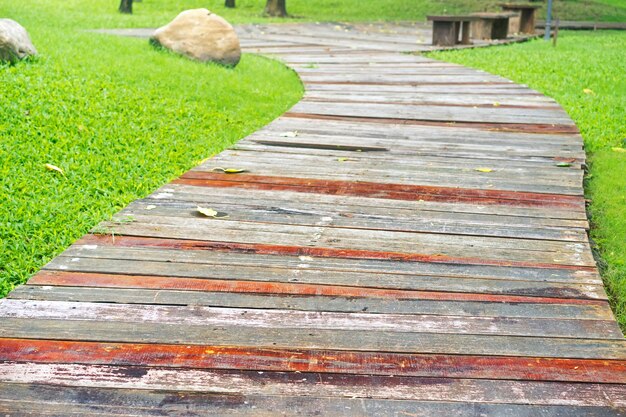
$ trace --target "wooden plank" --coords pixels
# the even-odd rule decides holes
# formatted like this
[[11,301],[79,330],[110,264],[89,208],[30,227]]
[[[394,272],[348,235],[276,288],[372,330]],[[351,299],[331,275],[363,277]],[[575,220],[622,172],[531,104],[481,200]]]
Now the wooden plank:
[[[172,239],[187,239],[211,242],[234,243],[244,245],[263,245],[302,248],[318,248],[334,252],[351,251],[358,257],[367,257],[371,252],[381,257],[393,258],[399,254],[405,254],[417,261],[435,259],[441,262],[496,265],[556,267],[560,265],[574,267],[595,267],[595,262],[586,242],[562,242],[484,237],[467,237],[466,243],[459,239],[454,239],[455,235],[423,234],[417,233],[374,230],[342,229],[326,227],[323,222],[317,226],[303,226],[237,222],[219,219],[194,218],[189,220],[159,216],[141,217],[137,216],[127,223],[122,216],[119,221],[104,222],[98,226],[98,233],[130,236]],[[389,252],[378,252],[379,244],[384,244]],[[410,252],[400,252],[409,248]]]
[[499,335],[546,337],[608,339],[623,340],[623,336],[615,321],[560,319],[487,317],[389,314],[318,312],[304,312],[295,310],[243,309],[221,307],[120,304],[8,299],[0,305],[0,317],[39,320],[108,321],[120,324],[127,323],[177,324],[187,326],[238,326],[265,329],[288,329],[297,328],[305,330],[357,330],[375,332],[421,333],[438,333],[484,335],[490,334]]
[[515,281],[472,278],[468,279],[432,276],[390,275],[379,275],[356,273],[346,273],[338,274],[331,271],[323,273],[302,268],[291,271],[282,270],[258,269],[251,267],[223,267],[215,266],[207,271],[194,264],[173,264],[166,262],[99,260],[97,262],[82,258],[72,263],[70,258],[60,258],[52,261],[45,267],[51,270],[80,272],[162,276],[186,278],[205,278],[212,279],[332,285],[424,291],[496,294],[534,297],[583,298],[606,301],[607,297],[602,285],[560,283],[552,282]]
[[458,163],[476,168],[476,164],[495,164],[503,168],[524,168],[533,166],[547,170],[565,172],[569,171],[555,165],[559,162],[569,162],[572,169],[580,169],[584,159],[580,147],[567,145],[543,146],[538,145],[534,150],[528,150],[530,143],[519,146],[507,143],[492,144],[460,142],[452,140],[431,140],[420,142],[416,140],[411,144],[381,139],[355,138],[329,134],[324,135],[308,134],[299,132],[299,137],[294,139],[284,139],[284,134],[258,134],[233,146],[228,153],[243,150],[260,152],[289,153],[306,150],[313,155],[330,155],[366,158],[373,160],[391,160],[397,157],[400,163],[409,163],[417,160],[422,164],[426,162],[441,163],[447,160],[448,165]]
[[417,355],[317,350],[246,349],[205,345],[186,346],[182,345],[103,343],[16,339],[0,339],[0,357],[2,361],[38,363],[73,363],[99,365],[126,365],[205,369],[225,369],[308,372],[431,377],[440,378],[507,379],[523,380],[609,383],[626,384],[626,361],[567,359],[510,357],[491,357],[460,355]]
[[[344,174],[366,170],[365,175],[380,174],[402,178],[408,175],[416,176],[414,183],[420,181],[420,172],[424,171],[442,176],[445,182],[445,174],[458,174],[462,172],[467,178],[462,178],[463,182],[470,182],[472,177],[477,176],[475,161],[466,162],[462,159],[454,161],[432,158],[424,160],[410,155],[401,156],[395,155],[386,148],[376,147],[370,148],[363,144],[363,149],[356,148],[347,148],[353,152],[347,160],[339,161],[334,157],[336,149],[319,149],[319,154],[311,153],[301,154],[293,153],[289,159],[303,166],[294,172],[310,172],[319,174],[322,169],[330,171],[326,175]],[[261,148],[253,151],[226,151],[200,166],[204,166],[237,160],[241,163],[262,168],[267,164],[276,164],[284,161],[284,155],[278,154],[272,149]],[[536,173],[535,179],[538,184],[573,185],[581,186],[582,174],[579,166],[569,168],[556,166],[554,159],[550,165],[534,166]],[[492,180],[497,179],[505,183],[515,184],[522,179],[529,181],[533,179],[525,165],[512,161],[508,166],[503,163],[495,166],[489,177]],[[299,141],[292,142],[279,139],[279,143],[290,145]],[[464,184],[457,178],[457,185]],[[279,167],[277,172],[281,172],[284,167]],[[557,155],[552,158],[559,156],[565,157],[570,155]],[[336,162],[347,162],[342,164]]]
[[621,340],[607,340],[488,335],[425,333],[377,332],[355,330],[301,329],[288,328],[260,331],[258,327],[193,325],[138,323],[117,323],[105,321],[38,320],[15,318],[3,318],[0,324],[0,338],[50,339],[57,340],[134,343],[163,343],[189,345],[204,345],[208,341],[217,346],[237,346],[249,348],[290,349],[321,349],[372,352],[418,353],[423,354],[452,354],[486,356],[512,356],[620,360],[626,360],[626,343]]
[[[271,148],[265,152],[236,150],[215,158],[197,167],[194,171],[214,170],[216,166],[238,166],[255,175],[294,177],[328,180],[349,180],[354,177],[368,182],[387,181],[402,184],[438,185],[442,186],[472,188],[488,188],[526,192],[539,192],[557,194],[582,195],[580,191],[584,173],[579,167],[559,168],[554,160],[550,166],[530,168],[500,165],[487,162],[487,167],[492,171],[484,172],[478,171],[482,166],[473,161],[466,162],[462,160],[442,162],[415,162],[407,158],[398,160],[369,158],[369,151],[341,158],[331,154],[316,155],[312,153],[306,156],[298,155],[292,152],[289,156],[273,153]],[[295,165],[287,166],[279,166],[288,157]]]
[[[83,258],[58,258],[48,263],[47,268],[63,271],[171,276],[201,278],[283,282],[295,282],[331,285],[366,286],[377,288],[386,288],[459,292],[482,292],[486,293],[551,297],[607,299],[601,285],[560,283],[556,278],[546,281],[546,274],[550,272],[550,277],[558,277],[560,273],[587,276],[588,272],[595,273],[594,269],[585,272],[584,268],[553,265],[549,270],[547,265],[533,265],[530,269],[523,268],[531,265],[511,265],[505,262],[498,265],[513,267],[502,269],[498,275],[499,268],[482,268],[485,262],[477,263],[478,269],[466,264],[439,257],[428,258],[420,255],[347,251],[343,250],[333,251],[323,248],[290,247],[273,245],[253,245],[200,241],[176,240],[120,236],[95,236],[80,242],[106,244],[108,240],[122,246],[128,245],[185,250],[184,256],[192,255],[188,250],[200,251],[209,250],[254,253],[264,255],[298,256],[301,261],[295,268],[275,269],[241,266],[236,268],[215,265],[208,271],[193,264],[180,263],[173,267],[171,259],[157,262],[112,260]],[[354,272],[349,270],[338,275],[332,267],[321,273],[309,264],[317,257],[319,262],[328,262],[330,258],[358,259],[361,271]],[[363,263],[363,260],[376,260],[395,261],[389,267],[405,265],[403,269],[371,275],[361,268],[375,265]],[[440,267],[442,275],[434,272]]]
[[544,108],[553,110],[559,108],[556,103],[533,96],[525,97],[520,97],[489,95],[479,95],[477,94],[469,96],[457,95],[444,95],[444,96],[420,94],[408,94],[404,95],[400,94],[363,94],[356,96],[348,93],[328,92],[315,92],[311,91],[306,94],[302,101],[309,102],[373,103],[414,106],[415,105],[443,105],[447,107],[453,107],[457,106],[474,108],[475,107],[491,108],[496,107],[526,109],[524,108],[540,109]]
[[456,264],[440,262],[422,262],[401,257],[397,259],[373,256],[361,258],[344,253],[343,256],[332,257],[330,253],[319,252],[318,256],[314,256],[315,249],[307,254],[294,253],[285,248],[284,253],[279,253],[279,248],[258,246],[240,247],[236,245],[211,245],[198,241],[175,241],[164,239],[117,236],[90,235],[85,237],[62,254],[66,263],[78,263],[80,259],[108,259],[198,264],[215,268],[220,265],[229,267],[234,269],[238,266],[264,268],[268,268],[285,273],[295,270],[308,270],[323,271],[346,274],[353,273],[384,275],[434,276],[456,278],[480,278],[492,280],[534,281],[541,282],[564,282],[586,284],[598,284],[602,281],[594,268],[572,268],[557,266],[553,268],[477,265]]
[[[206,167],[205,171],[195,170],[186,173],[171,183],[201,186],[226,186],[231,183],[238,187],[257,188],[266,188],[291,191],[306,190],[320,194],[349,195],[378,198],[405,200],[417,200],[458,203],[469,203],[507,205],[522,207],[551,207],[565,209],[577,209],[582,210],[584,206],[584,200],[581,196],[552,193],[545,193],[507,190],[466,188],[447,186],[420,185],[412,183],[397,183],[395,179],[390,179],[384,182],[360,181],[346,179],[302,178],[291,176],[257,175],[251,173],[246,173],[235,175],[231,175],[214,172],[212,167]],[[166,194],[161,198],[168,198]]]
[[568,123],[563,124],[549,123],[512,122],[508,123],[504,122],[486,122],[454,120],[450,121],[425,119],[417,117],[410,118],[382,117],[377,116],[371,117],[352,115],[341,115],[313,113],[306,113],[290,111],[281,116],[285,118],[310,119],[319,121],[347,121],[359,123],[363,122],[368,123],[380,123],[385,125],[392,124],[400,124],[430,126],[437,126],[441,127],[448,126],[467,128],[472,128],[480,130],[527,133],[536,134],[579,134],[579,130],[575,125]]
[[[31,288],[38,292],[51,292],[63,290],[52,286],[68,286],[77,291],[82,287],[88,287],[97,292],[93,287],[100,287],[100,291],[106,288],[141,289],[154,289],[161,290],[161,294],[153,297],[153,304],[159,300],[159,296],[170,290],[181,290],[187,292],[194,292],[212,293],[259,294],[276,296],[293,295],[292,300],[309,296],[322,297],[332,297],[332,301],[345,298],[357,304],[361,301],[367,301],[368,305],[356,310],[363,311],[371,311],[374,303],[392,299],[394,303],[394,312],[401,313],[403,307],[414,303],[422,309],[428,309],[429,301],[467,306],[467,310],[459,309],[459,315],[488,316],[490,311],[497,308],[506,309],[507,313],[500,315],[541,317],[543,313],[548,317],[552,309],[568,313],[554,316],[586,319],[600,319],[611,320],[613,315],[606,301],[586,299],[577,299],[486,294],[386,289],[380,288],[294,283],[201,279],[162,276],[74,272],[43,270],[28,281],[33,287],[27,285],[15,290],[10,297],[19,299],[19,294]],[[296,301],[288,303],[284,308],[293,308]],[[185,304],[202,304],[199,300]],[[52,299],[55,295],[51,295],[41,299]],[[186,294],[193,301],[194,294]],[[532,308],[527,308],[526,304],[532,304]],[[276,301],[276,306],[280,306],[280,301]],[[226,302],[224,296],[220,302]]]
[[297,396],[274,395],[270,396],[246,395],[233,395],[222,393],[180,392],[168,390],[109,389],[86,387],[59,387],[37,384],[12,384],[0,383],[0,408],[4,406],[20,416],[53,416],[57,417],[78,416],[144,416],[187,415],[191,413],[203,415],[271,417],[296,415],[310,417],[322,415],[352,417],[386,417],[399,416],[430,417],[437,414],[459,417],[474,417],[478,408],[483,417],[531,417],[540,415],[544,417],[569,417],[575,415],[583,417],[618,417],[626,415],[626,411],[610,407],[547,406],[503,404],[481,404],[477,406],[469,403],[455,402],[440,402],[357,398]]
[[[374,206],[392,212],[396,210],[405,210],[417,212],[431,212],[456,214],[495,216],[507,219],[513,224],[536,221],[543,225],[561,226],[575,228],[588,228],[584,210],[580,208],[536,207],[515,207],[510,205],[484,204],[477,202],[468,204],[459,202],[441,202],[421,200],[402,200],[344,195],[338,195],[317,193],[313,194],[280,190],[259,190],[250,188],[246,190],[246,196],[252,200],[274,205],[284,204],[286,200],[296,200],[306,206],[318,204],[328,204],[340,207],[346,207],[346,213],[361,212],[367,213],[368,208]],[[207,201],[219,194],[234,201],[241,200],[242,193],[237,189],[226,187],[217,188],[192,186],[181,184],[169,184],[154,192],[149,197],[154,200],[187,202],[196,201]],[[512,218],[521,219],[517,221]]]
[[503,381],[460,379],[441,379],[308,373],[252,372],[211,371],[207,370],[129,367],[112,366],[2,363],[0,367],[0,380],[6,382],[17,382],[34,384],[49,383],[62,386],[194,391],[255,395],[329,396],[364,398],[429,401],[461,401],[473,403],[494,403],[609,407],[626,408],[626,385],[608,384],[577,384],[557,382]]
[[[469,143],[505,144],[514,148],[519,145],[520,150],[537,146],[541,148],[551,147],[551,143],[556,145],[569,144],[582,151],[582,139],[579,134],[563,133],[536,133],[532,134],[491,130],[480,130],[463,127],[458,124],[442,126],[432,125],[418,125],[397,123],[381,124],[374,121],[326,120],[322,126],[314,119],[281,117],[253,135],[267,132],[281,133],[289,131],[298,131],[298,135],[314,133],[318,135],[325,135],[349,138],[394,139],[394,145],[419,147],[424,143],[431,143],[441,142],[462,144]],[[459,136],[463,136],[463,142],[459,141]]]
[[[93,288],[100,283],[96,280],[85,282],[90,287],[60,287],[25,285],[18,287],[7,297],[13,299],[57,301],[73,301],[107,303],[173,305],[191,305],[221,307],[275,309],[287,310],[355,313],[359,312],[392,314],[424,314],[483,317],[542,318],[560,319],[564,317],[575,320],[595,320],[614,321],[610,308],[593,305],[579,305],[558,303],[552,304],[507,302],[504,297],[498,302],[476,302],[415,299],[375,298],[365,298],[365,295],[377,295],[376,291],[344,291],[359,294],[361,298],[342,296],[271,294],[258,294],[232,291],[212,292],[180,290],[167,290],[167,285],[153,289],[135,289],[148,287],[157,280],[152,280],[144,285],[144,277],[138,277],[133,281],[121,279],[117,281],[115,276],[109,275],[110,281],[118,285],[111,285],[107,288]],[[317,286],[316,290],[323,292],[324,288]],[[449,293],[450,300],[455,298]],[[178,280],[166,278],[170,281]]]
[[455,235],[507,237],[546,240],[557,240],[577,242],[587,242],[587,235],[585,229],[574,229],[554,227],[536,227],[508,225],[503,224],[506,218],[500,219],[493,216],[493,221],[483,221],[477,220],[463,221],[463,216],[456,218],[449,216],[426,215],[422,217],[420,212],[408,214],[411,218],[403,218],[399,211],[393,221],[392,213],[380,214],[360,214],[353,209],[337,212],[336,208],[320,206],[310,208],[287,205],[262,205],[257,201],[251,202],[249,198],[241,202],[219,198],[202,200],[198,198],[190,202],[168,201],[160,199],[148,199],[135,202],[121,212],[119,216],[143,216],[147,215],[173,217],[196,217],[198,205],[204,206],[208,205],[219,212],[228,213],[229,219],[236,221],[307,225],[317,225],[321,219],[329,217],[333,219],[329,226],[350,228],[454,234]]
[[321,115],[384,118],[424,120],[451,122],[498,123],[558,124],[573,124],[570,118],[562,111],[548,111],[544,109],[539,111],[527,110],[522,116],[518,110],[497,107],[488,109],[479,108],[475,109],[466,109],[459,107],[452,108],[444,106],[413,106],[387,105],[375,103],[364,104],[354,103],[347,105],[339,103],[327,103],[299,102],[289,112],[296,113],[307,113]]

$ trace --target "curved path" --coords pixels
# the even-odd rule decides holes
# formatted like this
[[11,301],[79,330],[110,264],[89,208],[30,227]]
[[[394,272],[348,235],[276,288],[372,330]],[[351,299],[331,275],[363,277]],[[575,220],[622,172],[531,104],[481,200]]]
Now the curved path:
[[[486,73],[395,51],[417,50],[411,27],[286,25],[240,27],[245,47],[278,56],[298,72],[307,89],[304,99],[276,121],[121,212],[115,222],[105,223],[70,247],[0,305],[0,415],[115,416],[208,415],[449,416],[626,416],[626,344],[611,312],[589,245],[582,185],[584,154],[578,128],[555,102],[527,88]],[[196,207],[215,209],[216,219],[200,215]],[[225,173],[217,167],[245,169],[242,173]]]

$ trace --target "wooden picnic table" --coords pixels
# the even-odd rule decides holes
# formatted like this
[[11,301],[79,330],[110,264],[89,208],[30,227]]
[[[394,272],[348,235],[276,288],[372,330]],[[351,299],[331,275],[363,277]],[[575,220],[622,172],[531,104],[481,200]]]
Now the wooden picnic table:
[[[426,18],[433,23],[433,27],[432,44],[439,46],[453,46],[457,44],[471,44],[470,37],[470,22],[478,20],[478,17],[470,15],[430,15]],[[459,41],[459,34],[461,34],[461,38]]]
[[535,4],[511,3],[502,3],[500,5],[503,11],[508,12],[513,12],[520,15],[517,17],[512,17],[509,21],[509,33],[520,33],[535,34],[535,21],[537,9],[541,8],[541,5]]

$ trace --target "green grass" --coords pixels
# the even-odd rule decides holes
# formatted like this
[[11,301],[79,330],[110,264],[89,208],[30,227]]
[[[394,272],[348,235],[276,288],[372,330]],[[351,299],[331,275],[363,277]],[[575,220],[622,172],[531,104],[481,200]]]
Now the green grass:
[[[51,6],[41,12],[17,2],[0,0],[0,16],[10,16],[27,26],[42,57],[32,61],[0,68],[0,297],[4,295],[100,221],[109,217],[131,201],[143,196],[244,136],[256,130],[282,113],[300,98],[303,89],[295,73],[276,62],[247,54],[234,70],[194,62],[153,48],[144,40],[101,35],[79,31],[67,21],[63,25],[49,17]],[[45,168],[46,163],[63,168],[65,176]],[[87,28],[90,24],[86,14],[75,23]]]
[[[589,33],[561,32],[557,47],[540,40],[509,46],[431,54],[432,57],[486,70],[527,85],[557,100],[567,111],[581,130],[588,154],[589,172],[586,182],[587,197],[591,199],[592,236],[602,257],[603,276],[617,316],[622,328],[626,331],[626,153],[613,151],[614,147],[626,148],[626,62],[626,32],[597,32]],[[584,89],[590,89],[593,93],[585,93]]]

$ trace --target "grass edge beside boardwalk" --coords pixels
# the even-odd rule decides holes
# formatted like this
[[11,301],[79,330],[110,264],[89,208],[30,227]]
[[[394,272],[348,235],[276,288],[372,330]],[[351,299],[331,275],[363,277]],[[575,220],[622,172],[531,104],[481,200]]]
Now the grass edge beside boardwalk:
[[562,31],[556,49],[548,41],[536,40],[521,44],[459,51],[435,52],[427,55],[433,58],[484,70],[526,85],[553,98],[562,105],[578,126],[583,136],[588,157],[588,173],[585,180],[585,195],[591,202],[588,208],[592,228],[591,233],[592,242],[601,258],[599,265],[612,306],[622,330],[626,334],[626,174],[626,76],[626,62],[623,58],[626,53],[626,32],[609,31],[595,32],[572,32]]
[[[281,115],[300,99],[304,92],[296,73],[277,61],[245,53],[235,69],[195,62],[150,46],[147,40],[96,34],[48,20],[46,14],[32,14],[26,5],[13,4],[9,15],[27,28],[40,54],[38,58],[12,66],[0,64],[0,216],[0,297],[4,296],[101,221],[109,218],[130,202],[142,197]],[[59,167],[63,172],[47,169],[46,163]]]

